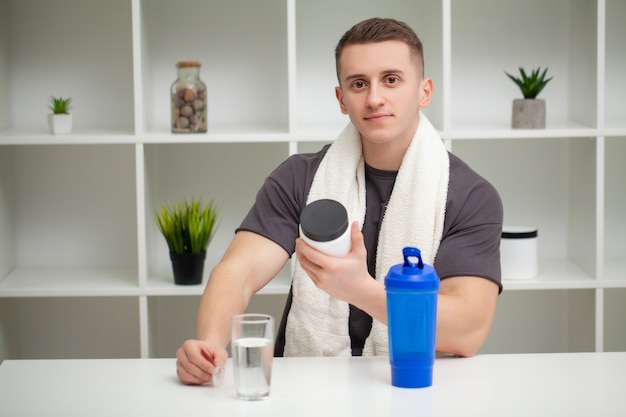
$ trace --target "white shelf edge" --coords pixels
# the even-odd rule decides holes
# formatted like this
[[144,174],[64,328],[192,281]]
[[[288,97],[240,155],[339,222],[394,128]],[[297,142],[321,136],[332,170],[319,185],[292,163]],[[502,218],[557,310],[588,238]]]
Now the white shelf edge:
[[534,290],[562,290],[585,289],[600,289],[610,287],[617,287],[626,286],[626,279],[623,281],[608,281],[595,279],[593,276],[587,273],[574,263],[567,259],[540,259],[538,267],[539,272],[537,278],[527,279],[511,280],[503,279],[503,291]]
[[602,128],[603,136],[608,137],[626,137],[626,127],[607,127],[603,129]]
[[105,144],[178,144],[201,143],[257,143],[288,142],[294,139],[286,132],[231,132],[220,133],[190,134],[152,133],[137,135],[131,133],[115,131],[105,132],[76,132],[66,135],[52,135],[45,133],[18,133],[3,131],[0,135],[0,145],[63,145],[68,144],[72,145]]
[[[131,133],[118,131],[84,132],[75,132],[68,135],[52,135],[45,133],[18,133],[6,131],[0,132],[0,146],[17,145],[78,145],[101,144],[109,145],[124,144],[205,144],[218,143],[222,144],[239,143],[278,143],[301,142],[331,142],[339,135],[340,131],[332,128],[321,128],[309,132],[299,131],[289,133],[284,131],[230,132],[211,132],[204,134],[173,134],[165,132],[154,132],[137,135]],[[477,128],[440,130],[439,133],[443,140],[476,140],[491,139],[495,140],[518,139],[548,139],[573,138],[618,137],[626,136],[626,128],[618,128],[596,129],[591,128],[571,129],[514,129],[481,127]]]
[[0,298],[66,297],[83,297],[136,296],[140,295],[139,288],[136,284],[136,268],[115,267],[99,268],[79,267],[73,268],[69,267],[16,267],[0,281]]
[[63,135],[53,135],[48,133],[36,132],[29,132],[15,131],[10,129],[0,132],[0,145],[64,145],[68,144],[72,145],[77,144],[135,144],[138,137],[129,131],[119,131],[115,130],[107,131],[75,131],[69,134]]
[[613,289],[626,288],[626,280],[600,280],[578,281],[562,281],[564,282],[542,280],[540,279],[529,279],[527,280],[503,280],[504,290],[502,291],[530,291],[553,290],[568,290],[587,289],[591,290],[600,289]]
[[[206,284],[206,276],[202,284],[191,286],[176,285],[171,277],[149,277],[145,285],[139,285],[136,268],[33,268],[19,267],[14,269],[0,281],[0,298],[70,297],[106,297],[177,296],[201,296]],[[535,290],[562,290],[626,288],[626,278],[594,279],[569,260],[541,260],[539,266],[540,275],[536,278],[525,280],[503,280],[504,291]],[[282,273],[257,294],[264,295],[287,295],[290,288],[290,276]],[[612,269],[616,268],[614,263]]]
[[292,140],[292,136],[285,132],[249,133],[251,132],[230,132],[226,133],[187,134],[155,133],[149,133],[137,138],[137,142],[148,144],[172,144],[215,143],[222,143],[226,144],[233,143],[287,143]]
[[580,128],[534,129],[479,128],[472,129],[452,129],[448,131],[443,131],[439,133],[443,139],[462,140],[489,139],[495,139],[499,140],[508,139],[538,139],[586,137],[596,137],[601,136],[601,130],[590,128]]
[[[172,277],[168,276],[153,276],[149,277],[146,285],[140,288],[141,295],[152,296],[198,296],[202,294],[208,281],[208,277],[206,273],[201,284],[187,286],[175,284]],[[257,293],[261,295],[284,295],[288,294],[290,287],[290,278],[284,274],[280,274]]]
[[[162,296],[197,296],[201,295],[206,284],[206,279],[200,284],[191,286],[175,285],[172,278],[151,278],[145,286],[138,286],[134,268],[16,268],[0,281],[0,299],[5,298],[71,297],[129,297]],[[291,286],[283,277],[279,277],[259,291],[259,295],[287,295]]]

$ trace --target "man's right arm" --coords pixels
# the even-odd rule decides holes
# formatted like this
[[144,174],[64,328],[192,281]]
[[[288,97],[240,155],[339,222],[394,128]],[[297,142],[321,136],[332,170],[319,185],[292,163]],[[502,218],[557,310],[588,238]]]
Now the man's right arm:
[[226,347],[230,340],[230,318],[236,314],[243,313],[253,295],[261,289],[277,275],[290,257],[281,246],[262,236],[252,232],[240,231],[236,235],[220,262],[212,271],[200,303],[197,320],[196,335],[199,340],[211,341]]
[[187,340],[177,352],[177,368],[180,381],[189,384],[202,384],[210,381],[213,368],[224,363],[226,359],[226,347],[230,341],[230,319],[233,315],[243,313],[246,309],[252,296],[267,284],[283,267],[290,257],[283,248],[271,240],[252,232],[240,231],[235,236],[220,262],[212,271],[199,305],[196,330],[196,340]]

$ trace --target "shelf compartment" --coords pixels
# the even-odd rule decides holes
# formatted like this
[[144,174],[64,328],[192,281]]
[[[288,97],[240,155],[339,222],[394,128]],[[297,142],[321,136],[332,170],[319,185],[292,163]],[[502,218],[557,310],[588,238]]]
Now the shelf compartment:
[[626,256],[621,258],[605,258],[604,263],[604,278],[602,281],[603,287],[612,288],[626,288]]
[[196,337],[196,321],[198,305],[200,301],[200,295],[193,297],[186,296],[152,297],[148,297],[149,342],[150,350],[148,356],[155,358],[170,358],[176,356],[176,351],[183,343],[186,339],[192,339]]
[[4,347],[0,342],[0,352],[4,349],[5,355],[2,359],[32,359],[117,358],[139,357],[138,301],[130,297],[71,298],[21,298],[3,299],[0,303],[0,341],[4,341]]
[[[196,326],[197,308],[201,297],[172,296],[166,297],[155,296],[148,298],[150,351],[148,357],[169,358],[176,356],[176,351],[186,339],[195,338],[196,332]],[[274,295],[257,294],[252,299],[248,307],[247,312],[270,314],[275,320],[275,332],[277,332],[286,301],[286,294]]]
[[8,74],[1,80],[7,80],[6,88],[10,102],[11,116],[7,126],[19,136],[22,130],[41,133],[48,132],[47,121],[47,105],[51,95],[72,98],[73,104],[72,110],[74,131],[87,130],[120,130],[131,133],[134,127],[131,3],[125,0],[102,1],[62,0],[47,2],[32,0],[6,0],[4,5],[7,9],[8,29],[0,31],[0,41],[8,48]]
[[233,237],[236,229],[254,203],[256,194],[266,178],[289,154],[289,147],[287,143],[244,144],[239,142],[229,144],[157,144],[145,145],[146,223],[147,259],[149,282],[148,286],[156,286],[158,292],[163,291],[163,284],[171,279],[172,274],[168,248],[154,220],[153,212],[160,207],[162,203],[173,204],[185,198],[202,197],[206,200],[214,199],[220,208],[220,217],[218,229],[208,248],[205,264],[205,282],[211,269],[218,263]]
[[538,227],[539,260],[559,260],[566,269],[571,262],[581,268],[588,277],[595,278],[595,191],[596,169],[594,161],[596,139],[576,138],[558,139],[510,139],[498,141],[488,140],[465,140],[452,142],[452,151],[493,184],[500,194],[504,207],[504,224]]
[[333,132],[338,135],[348,121],[347,116],[341,114],[334,90],[338,83],[335,67],[334,52],[337,43],[343,34],[355,23],[374,16],[389,17],[404,21],[414,29],[424,44],[426,76],[433,78],[435,86],[434,97],[426,113],[436,127],[442,128],[443,113],[442,94],[443,71],[442,8],[438,1],[392,0],[385,2],[364,2],[356,0],[344,1],[323,0],[312,2],[296,2],[295,19],[297,23],[296,36],[296,131],[320,133]]
[[166,0],[141,1],[141,29],[135,34],[141,38],[141,75],[143,79],[143,95],[140,99],[145,119],[145,131],[152,133],[170,132],[170,86],[176,80],[177,72],[175,66],[178,61],[194,60],[201,62],[200,78],[207,84],[208,98],[208,131],[237,132],[244,128],[288,132],[287,20],[285,0],[270,0],[261,2],[250,0],[221,0],[208,2],[200,0],[184,0],[173,2]]
[[605,57],[605,123],[607,128],[626,130],[626,107],[624,104],[624,98],[626,95],[626,79],[624,76],[624,68],[626,68],[626,49],[624,45],[624,39],[626,39],[626,28],[624,24],[626,20],[626,2],[619,0],[606,0],[606,27],[605,34],[606,38],[605,42],[606,46]]
[[498,305],[491,331],[479,353],[517,353],[594,351],[595,313],[595,289],[579,289],[577,290],[515,291],[504,292],[499,296]]
[[9,193],[2,202],[3,221],[10,225],[9,232],[13,239],[1,238],[12,257],[1,258],[0,271],[5,274],[12,269],[29,268],[64,268],[70,270],[77,269],[122,268],[137,269],[137,225],[134,147],[127,145],[52,145],[48,146],[0,146],[0,154],[9,161],[8,168],[1,168],[1,180]]
[[11,147],[4,147],[0,146],[0,277],[4,277],[15,265],[16,246],[15,242],[16,236],[16,230],[15,221],[16,217],[15,194],[15,174],[13,156],[14,153]]
[[[549,68],[548,75],[554,77],[538,97],[546,100],[548,127],[561,126],[570,122],[580,123],[588,128],[597,127],[596,97],[597,47],[597,6],[595,1],[560,0],[556,1],[530,0],[522,3],[514,0],[482,0],[469,2],[453,0],[451,4],[451,111],[451,129],[476,121],[497,126],[511,126],[512,99],[523,98],[518,87],[505,75],[505,71],[516,75],[520,66],[528,70],[538,67]],[[533,21],[532,28],[527,25],[528,21]]]
[[622,281],[626,284],[626,246],[623,241],[626,235],[626,219],[624,215],[626,211],[626,188],[623,181],[626,177],[626,168],[623,159],[626,154],[626,137],[613,137],[605,139],[605,153],[604,157],[605,169],[604,212],[604,254],[605,260],[604,279]]
[[297,143],[297,153],[316,153],[320,151],[325,145],[331,143],[331,141],[305,141]]
[[604,351],[626,351],[626,326],[624,326],[624,317],[626,317],[626,287],[624,288],[605,290],[604,293],[604,328]]
[[[10,18],[9,13],[9,7],[10,5],[8,1],[0,1],[0,108],[7,109],[11,108],[10,88],[11,84],[10,71],[10,62],[9,58],[10,54],[9,39],[10,32],[9,27]],[[0,114],[0,131],[7,129],[11,124],[11,111],[2,111]]]

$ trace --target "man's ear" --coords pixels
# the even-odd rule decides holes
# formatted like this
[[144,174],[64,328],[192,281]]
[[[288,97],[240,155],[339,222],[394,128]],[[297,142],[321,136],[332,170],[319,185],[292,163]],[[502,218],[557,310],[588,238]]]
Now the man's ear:
[[420,87],[421,96],[420,101],[420,107],[424,108],[428,106],[430,102],[434,88],[433,82],[431,78],[426,78],[421,81]]
[[340,106],[341,113],[344,114],[348,114],[348,112],[343,100],[343,94],[341,90],[341,87],[337,86],[335,88],[335,94],[337,99]]

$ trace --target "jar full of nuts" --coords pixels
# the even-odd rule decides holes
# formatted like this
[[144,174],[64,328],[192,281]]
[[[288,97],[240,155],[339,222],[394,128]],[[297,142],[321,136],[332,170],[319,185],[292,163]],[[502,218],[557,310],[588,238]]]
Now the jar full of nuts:
[[203,133],[207,131],[207,102],[206,85],[199,79],[200,63],[196,61],[182,61],[177,63],[178,79],[171,85],[172,125],[172,133]]

